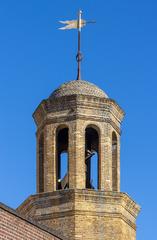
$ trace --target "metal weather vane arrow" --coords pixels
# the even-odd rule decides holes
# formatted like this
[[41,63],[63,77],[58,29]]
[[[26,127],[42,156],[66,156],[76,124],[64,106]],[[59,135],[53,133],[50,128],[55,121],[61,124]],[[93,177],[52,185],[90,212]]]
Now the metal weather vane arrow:
[[87,25],[85,24],[91,23],[95,23],[95,21],[87,21],[83,19],[82,18],[82,10],[79,10],[78,15],[78,19],[76,20],[58,21],[62,24],[65,24],[65,26],[58,29],[63,30],[78,29],[78,51],[76,57],[77,62],[78,62],[77,79],[77,80],[81,80],[81,62],[83,58],[81,51],[81,29]]

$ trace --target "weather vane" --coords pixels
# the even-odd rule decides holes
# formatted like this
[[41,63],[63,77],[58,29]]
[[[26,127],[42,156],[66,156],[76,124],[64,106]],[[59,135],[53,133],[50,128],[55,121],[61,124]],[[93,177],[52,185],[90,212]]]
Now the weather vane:
[[87,21],[83,19],[82,18],[82,12],[83,14],[82,10],[79,10],[78,15],[78,19],[76,20],[59,21],[60,23],[65,24],[65,26],[58,29],[63,30],[78,29],[78,51],[76,57],[76,58],[78,65],[77,76],[77,80],[81,80],[81,62],[83,58],[81,51],[81,28],[83,28],[88,23],[95,23],[95,21]]

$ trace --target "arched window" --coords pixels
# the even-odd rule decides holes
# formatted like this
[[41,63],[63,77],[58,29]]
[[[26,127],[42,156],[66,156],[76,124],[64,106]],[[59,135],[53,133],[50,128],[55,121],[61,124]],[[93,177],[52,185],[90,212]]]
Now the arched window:
[[92,127],[87,127],[85,131],[85,155],[86,173],[86,188],[93,189],[98,189],[99,187],[99,137],[97,131]]
[[115,132],[113,132],[112,135],[112,189],[113,191],[117,191],[118,186],[117,175],[117,153],[118,155],[117,150],[117,137]]
[[68,136],[68,128],[64,128],[57,131],[57,141],[56,139],[57,147],[57,162],[56,167],[57,185],[57,189],[64,189],[69,187],[68,174],[68,141],[69,143]]
[[44,192],[44,137],[43,132],[40,136],[39,141],[39,192]]

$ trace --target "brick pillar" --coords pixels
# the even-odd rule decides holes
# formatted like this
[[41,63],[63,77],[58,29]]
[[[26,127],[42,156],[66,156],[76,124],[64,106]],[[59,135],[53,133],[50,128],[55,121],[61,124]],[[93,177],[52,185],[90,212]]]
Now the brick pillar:
[[46,125],[44,130],[45,140],[45,153],[44,176],[44,191],[46,192],[51,191],[55,191],[56,189],[56,142],[55,131],[56,127],[52,124],[48,125]]
[[104,159],[103,157],[104,164],[103,164],[104,166],[103,171],[104,183],[103,188],[104,186],[105,191],[112,191],[112,143],[109,133],[110,129],[109,131],[109,125],[107,124],[105,124],[105,128],[104,130],[105,134],[104,138],[103,142],[104,140]]
[[38,132],[37,131],[36,140],[36,146],[37,144],[36,151],[37,149],[36,156],[37,156],[36,161],[37,165],[36,170],[37,188],[37,192],[43,192],[44,190],[44,180],[45,182],[44,176],[44,172],[45,156],[45,145],[44,136],[44,132],[43,130]]
[[120,192],[120,135],[117,134],[117,191]]
[[101,135],[99,137],[99,189],[101,190],[105,190],[105,180],[104,182],[105,176],[105,163],[104,159],[105,153],[105,149],[104,144],[105,146],[105,140],[104,135],[102,132]]
[[69,139],[69,188],[74,188],[81,189],[85,188],[85,144],[85,134],[83,128],[83,123],[81,120],[77,120],[70,124],[69,135],[70,136]]
[[41,135],[37,134],[36,135],[36,190],[38,194],[39,192],[39,136]]

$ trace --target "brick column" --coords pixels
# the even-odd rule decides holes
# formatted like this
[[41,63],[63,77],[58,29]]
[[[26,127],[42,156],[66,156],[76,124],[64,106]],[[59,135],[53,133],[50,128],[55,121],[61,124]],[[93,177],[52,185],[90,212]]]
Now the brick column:
[[36,190],[38,194],[39,192],[39,136],[41,135],[37,134],[36,135]]
[[103,187],[105,191],[112,191],[112,144],[111,139],[109,133],[110,129],[109,124],[105,124],[104,135],[103,143],[104,143],[103,147],[104,151],[103,166],[102,173],[104,181]]
[[69,135],[70,136],[69,139],[69,188],[74,188],[81,189],[85,188],[85,144],[85,134],[83,128],[83,122],[80,120],[76,120],[76,121],[70,124]]
[[104,144],[105,146],[105,141],[104,134],[101,134],[101,136],[99,136],[99,189],[101,190],[105,190],[105,180],[104,182],[105,176],[105,163],[104,159],[105,153],[105,149]]
[[120,135],[117,134],[117,191],[120,192]]
[[45,140],[45,153],[44,174],[44,191],[46,192],[51,191],[55,191],[56,189],[56,142],[55,131],[56,127],[52,124],[48,125],[46,125],[44,130]]

